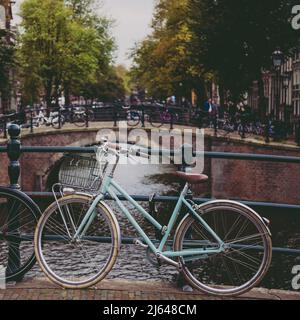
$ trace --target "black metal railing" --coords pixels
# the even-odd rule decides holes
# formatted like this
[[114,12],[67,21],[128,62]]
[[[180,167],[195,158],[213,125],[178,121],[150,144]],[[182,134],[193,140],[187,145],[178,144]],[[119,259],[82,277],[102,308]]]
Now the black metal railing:
[[63,108],[54,108],[51,110],[44,108],[29,108],[21,112],[2,116],[0,118],[0,132],[2,127],[4,139],[6,136],[6,130],[7,125],[13,123],[21,125],[24,128],[29,128],[32,134],[39,125],[40,121],[44,116],[47,120],[42,124],[50,126],[53,124],[50,116],[53,111],[53,118],[55,118],[55,128],[60,129],[67,123],[76,125],[78,122],[78,118],[80,118],[82,127],[89,127],[91,122],[113,122],[115,127],[117,126],[119,121],[127,120],[127,112],[131,111],[135,111],[139,112],[140,124],[143,128],[149,118],[149,114],[155,110],[162,113],[167,112],[169,116],[168,120],[164,119],[160,120],[165,124],[169,124],[172,130],[175,124],[183,124],[193,126],[198,125],[192,119],[192,109],[187,109],[182,107],[170,106],[164,106],[153,104],[148,104],[136,105],[125,107],[119,104],[107,104],[99,108],[87,105],[67,106]]
[[[51,109],[31,107],[26,109],[21,112],[3,116],[0,117],[0,135],[2,131],[5,139],[6,137],[6,129],[9,124],[14,123],[21,125],[24,128],[29,128],[32,134],[39,125],[40,112],[46,116],[45,125],[52,126],[52,121],[50,115],[50,111],[55,112],[55,129],[62,129],[66,122],[78,126],[78,112],[80,115],[80,127],[89,127],[91,122],[113,122],[114,127],[118,127],[118,122],[128,120],[128,112],[137,112],[140,119],[139,125],[144,128],[154,112],[159,114],[157,121],[169,126],[171,130],[176,125],[184,125],[192,127],[203,128],[209,126],[214,129],[215,135],[226,136],[231,133],[237,131],[243,140],[247,135],[262,135],[268,144],[271,138],[278,142],[281,139],[286,140],[288,133],[282,134],[281,126],[277,125],[271,126],[270,121],[264,123],[260,123],[259,130],[252,129],[258,125],[252,120],[243,120],[242,115],[239,120],[234,120],[234,130],[224,127],[224,118],[221,112],[218,117],[211,118],[208,113],[196,108],[172,105],[152,104],[148,103],[137,105],[126,106],[116,103],[108,103],[100,107],[89,105],[74,105]],[[294,134],[297,145],[300,146],[300,121],[295,126]],[[237,123],[240,123],[242,129],[237,129]],[[251,127],[253,132],[248,131]]]
[[[22,153],[73,153],[92,154],[96,151],[94,147],[58,147],[36,146],[22,146],[19,137],[21,131],[19,125],[11,125],[8,130],[8,133],[10,138],[6,146],[0,147],[0,154],[7,153],[9,160],[9,165],[8,169],[11,188],[20,188],[18,184],[20,173],[20,166],[19,159]],[[280,156],[261,154],[223,153],[225,152],[198,152],[194,151],[193,156],[204,156],[208,158],[217,159],[242,160],[247,161],[258,161],[284,163],[289,163],[300,164],[300,157]],[[264,208],[273,209],[285,209],[298,211],[300,209],[300,205],[295,205],[279,203],[274,203],[251,201],[239,201],[242,203],[256,209]],[[150,155],[163,155],[167,154],[173,156],[180,154],[184,154],[184,148],[176,150],[159,150],[145,149],[141,148],[143,152],[147,153]],[[300,255],[300,248],[273,248],[274,252],[283,254]],[[154,202],[176,202],[179,197],[161,196],[156,195],[153,199]],[[52,193],[44,192],[25,192],[33,198],[47,198],[52,197]],[[132,196],[136,201],[145,202],[149,202],[149,197],[142,195],[134,195]],[[213,199],[201,198],[197,198],[193,200],[200,204],[211,200]],[[122,239],[127,243],[133,243],[133,239],[126,238]]]

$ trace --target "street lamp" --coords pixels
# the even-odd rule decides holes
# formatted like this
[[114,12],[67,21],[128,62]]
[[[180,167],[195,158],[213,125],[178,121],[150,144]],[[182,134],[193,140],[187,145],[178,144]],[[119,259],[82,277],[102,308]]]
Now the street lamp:
[[276,70],[280,69],[280,68],[284,62],[284,54],[278,49],[277,49],[273,52],[272,57],[274,67]]
[[273,53],[272,56],[273,65],[275,69],[276,73],[276,104],[275,106],[276,120],[279,120],[279,116],[280,98],[280,76],[281,66],[283,65],[284,61],[284,55],[278,47]]

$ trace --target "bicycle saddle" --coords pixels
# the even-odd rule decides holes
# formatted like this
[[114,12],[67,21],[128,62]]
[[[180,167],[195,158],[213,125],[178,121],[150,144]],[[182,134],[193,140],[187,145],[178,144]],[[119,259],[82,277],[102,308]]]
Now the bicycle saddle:
[[177,171],[174,175],[181,180],[194,185],[203,183],[207,181],[209,179],[208,176],[207,176],[203,174],[192,173],[184,172]]

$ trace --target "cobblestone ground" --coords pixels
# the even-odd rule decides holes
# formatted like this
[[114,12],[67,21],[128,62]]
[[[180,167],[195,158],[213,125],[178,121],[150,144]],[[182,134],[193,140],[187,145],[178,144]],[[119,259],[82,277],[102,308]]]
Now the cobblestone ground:
[[[27,281],[17,284],[9,284],[5,290],[0,290],[0,300],[149,300],[201,300],[223,300],[223,298],[218,298],[204,295],[197,291],[191,292],[185,292],[171,284],[156,282],[143,282],[111,280],[106,280],[102,282],[96,287],[90,289],[80,290],[65,290],[61,289],[44,279],[36,279]],[[243,300],[300,300],[300,293],[276,290],[267,290],[258,288],[242,296],[234,299]]]

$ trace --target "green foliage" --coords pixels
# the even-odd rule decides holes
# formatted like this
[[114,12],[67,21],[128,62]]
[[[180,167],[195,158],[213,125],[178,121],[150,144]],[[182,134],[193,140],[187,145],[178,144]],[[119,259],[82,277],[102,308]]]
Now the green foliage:
[[187,23],[187,0],[162,0],[157,3],[152,24],[153,29],[153,33],[133,49],[132,55],[134,62],[131,72],[132,81],[147,89],[150,95],[159,98],[165,98],[166,96],[175,94],[188,96],[192,88],[194,88],[198,79],[205,76],[200,65],[195,66],[191,64],[191,51],[189,50],[192,36]]
[[127,69],[124,65],[117,65],[115,68],[116,76],[117,74],[118,78],[122,79],[123,84],[124,88],[126,94],[129,94],[131,90],[130,87],[130,78],[129,73]]
[[81,93],[86,87],[97,82],[99,73],[105,73],[109,68],[112,58],[112,53],[114,49],[114,39],[109,35],[110,21],[103,17],[99,17],[93,14],[90,7],[94,1],[90,0],[74,0],[65,2],[61,0],[26,0],[21,7],[21,14],[22,20],[21,27],[23,31],[19,38],[18,59],[23,80],[23,93],[31,103],[41,94],[45,95],[47,104],[51,104],[51,97],[57,98],[64,90],[66,95]]
[[99,73],[95,82],[87,84],[84,88],[79,94],[83,96],[87,99],[96,100],[104,102],[113,102],[117,100],[124,99],[126,91],[124,84],[124,80],[118,73],[115,67],[110,67],[105,74]]
[[[221,88],[230,93],[233,100],[237,100],[245,93],[252,81],[260,78],[262,68],[271,69],[271,54],[278,46],[286,54],[290,53],[291,48],[298,46],[299,42],[299,33],[291,28],[291,14],[293,5],[297,4],[298,0],[157,0],[152,26],[154,31],[145,40],[134,48],[132,53],[134,64],[131,73],[132,81],[140,84],[147,89],[153,95],[159,97],[177,93],[177,95],[187,95],[190,89],[194,88],[203,99],[205,95],[205,83],[214,80],[220,84]],[[180,89],[179,83],[183,84]]]
[[193,58],[193,64],[202,63],[206,70],[211,70],[217,74],[219,81],[225,89],[229,90],[233,98],[236,99],[247,90],[252,81],[260,78],[262,68],[271,69],[271,53],[279,46],[287,55],[292,47],[297,46],[299,35],[292,28],[290,22],[292,8],[296,0],[215,0],[188,0],[188,26],[192,33],[191,49],[194,53]]

